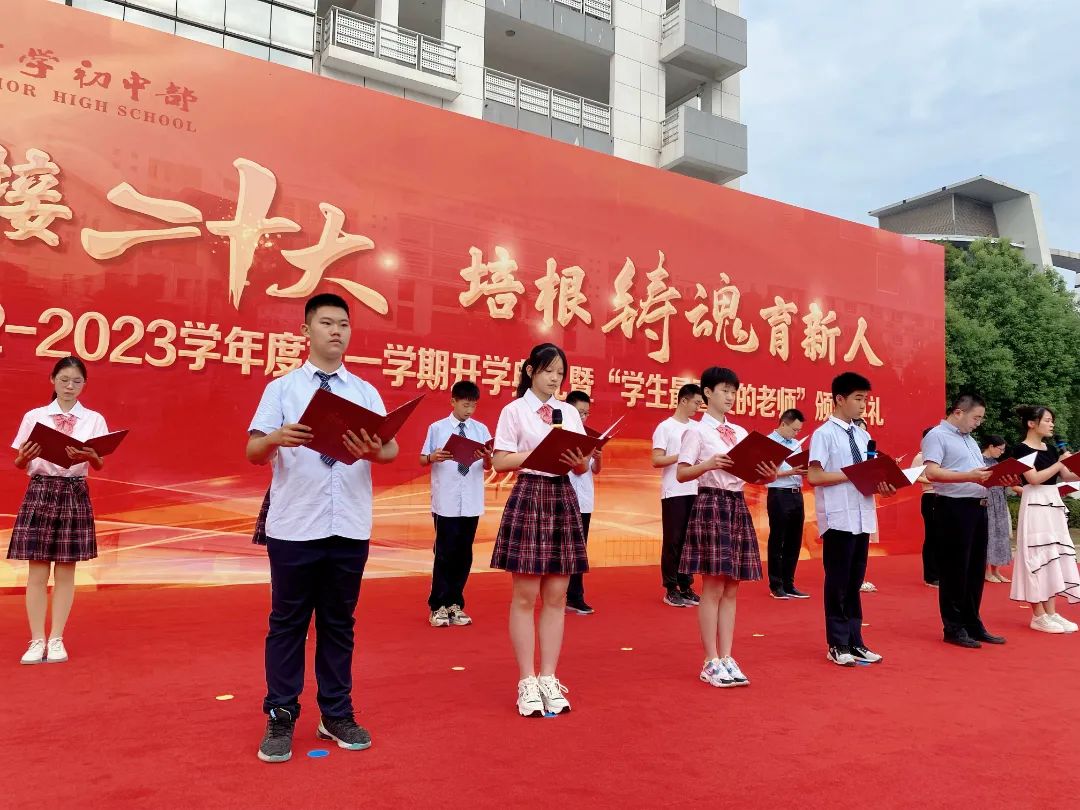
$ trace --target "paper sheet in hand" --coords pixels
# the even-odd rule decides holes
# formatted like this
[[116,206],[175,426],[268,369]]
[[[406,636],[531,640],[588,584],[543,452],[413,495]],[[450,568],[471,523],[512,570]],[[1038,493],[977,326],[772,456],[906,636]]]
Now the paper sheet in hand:
[[849,480],[863,496],[875,495],[881,482],[889,484],[898,490],[911,485],[925,467],[919,467],[904,471],[891,457],[879,454],[876,458],[842,468]]
[[67,447],[81,448],[90,447],[103,457],[113,453],[127,434],[127,430],[113,432],[85,441],[81,441],[39,422],[34,425],[28,440],[41,445],[41,458],[65,469],[82,462],[69,458],[66,452]]
[[560,460],[561,455],[568,450],[577,449],[584,455],[588,456],[599,445],[602,439],[561,429],[552,429],[543,440],[527,457],[521,466],[522,471],[534,471],[550,473],[556,475],[567,475],[571,466]]
[[384,444],[394,437],[422,399],[423,395],[406,403],[385,416],[380,415],[333,393],[320,388],[316,391],[298,422],[312,429],[313,437],[306,447],[318,453],[326,455],[346,464],[352,464],[358,460],[347,451],[342,438],[347,431],[351,430],[359,437],[362,430],[378,435]]
[[478,450],[482,451],[487,449],[487,445],[460,435],[456,433],[452,433],[443,449],[451,454],[453,460],[458,463],[470,466],[478,460],[475,455]]
[[1007,476],[1017,476],[1021,477],[1020,485],[1026,484],[1023,474],[1033,468],[1036,456],[1035,452],[1019,459],[1013,458],[1004,459],[992,467],[992,476],[982,486],[989,487],[1003,486],[1002,479]]
[[791,449],[756,431],[752,431],[726,454],[733,462],[732,466],[723,469],[723,471],[734,475],[749,483],[754,483],[762,479],[756,468],[762,462],[778,465],[789,456]]

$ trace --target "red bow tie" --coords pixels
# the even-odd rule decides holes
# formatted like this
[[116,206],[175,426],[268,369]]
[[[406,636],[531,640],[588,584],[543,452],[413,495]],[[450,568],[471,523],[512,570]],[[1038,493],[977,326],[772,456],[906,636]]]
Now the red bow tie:
[[738,440],[735,432],[728,424],[719,424],[717,430],[723,440],[728,444],[734,446]]
[[67,435],[73,435],[73,430],[76,423],[77,417],[69,414],[54,414],[52,417],[57,429],[61,432]]

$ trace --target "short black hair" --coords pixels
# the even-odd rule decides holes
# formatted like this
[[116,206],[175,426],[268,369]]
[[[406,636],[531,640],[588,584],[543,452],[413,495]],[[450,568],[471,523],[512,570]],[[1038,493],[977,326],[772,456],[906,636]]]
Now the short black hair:
[[805,422],[805,418],[802,412],[797,409],[788,409],[781,414],[779,418],[779,424],[790,424],[796,421]]
[[991,434],[986,437],[983,443],[983,448],[997,447],[1006,446],[1006,439],[997,434]]
[[728,368],[715,366],[707,368],[702,374],[700,385],[703,397],[708,401],[708,397],[705,393],[706,389],[714,389],[720,385],[726,384],[738,389],[740,385],[738,377],[734,371]]
[[860,391],[864,391],[868,392],[872,390],[870,381],[865,377],[854,372],[844,372],[834,378],[832,382],[831,391],[834,402],[840,397],[849,397],[854,393]]
[[579,402],[586,403],[591,403],[591,399],[586,392],[578,390],[570,391],[565,400],[567,404],[573,405]]
[[451,393],[452,398],[474,402],[480,400],[480,390],[476,383],[470,380],[460,380],[452,386]]
[[691,399],[695,396],[704,396],[700,386],[694,383],[687,383],[680,387],[677,396],[677,403],[687,399]]
[[347,302],[340,296],[330,293],[320,293],[310,298],[305,305],[305,323],[309,324],[312,318],[318,309],[325,307],[333,307],[342,309],[349,315],[349,308]]
[[986,407],[986,402],[982,397],[973,393],[959,393],[951,402],[947,415],[956,411],[967,412],[976,407]]

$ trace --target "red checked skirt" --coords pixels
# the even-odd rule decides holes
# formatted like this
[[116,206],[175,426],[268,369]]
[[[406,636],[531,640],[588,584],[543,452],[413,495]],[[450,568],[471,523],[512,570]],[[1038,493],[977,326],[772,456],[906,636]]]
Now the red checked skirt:
[[567,575],[587,572],[589,568],[579,506],[568,477],[548,477],[525,473],[519,474],[507,501],[492,554],[491,567],[515,573],[538,575]]
[[680,573],[722,576],[735,580],[761,580],[762,572],[758,540],[749,511],[742,493],[708,487],[700,487],[690,515],[679,569]]
[[266,523],[270,503],[270,491],[268,490],[262,503],[253,534],[252,541],[254,544],[267,546]]
[[8,559],[69,563],[89,560],[97,557],[97,547],[94,517],[86,478],[33,475],[13,527],[7,555]]

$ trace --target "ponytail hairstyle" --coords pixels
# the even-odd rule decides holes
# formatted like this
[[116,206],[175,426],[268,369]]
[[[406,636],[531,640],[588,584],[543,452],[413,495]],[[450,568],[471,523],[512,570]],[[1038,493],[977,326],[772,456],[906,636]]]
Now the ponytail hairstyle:
[[532,368],[533,372],[547,370],[558,358],[562,362],[565,376],[570,372],[566,356],[562,349],[553,343],[543,343],[533,347],[529,356],[523,363],[521,369],[521,375],[517,386],[516,397],[521,398],[532,386],[532,374],[528,369]]
[[1038,406],[1022,405],[1016,408],[1016,415],[1021,419],[1021,428],[1022,436],[1026,436],[1031,429],[1028,424],[1028,422],[1040,423],[1048,412],[1054,418],[1055,416],[1054,412],[1048,406]]
[[702,371],[700,385],[702,395],[705,401],[705,405],[708,406],[710,398],[709,392],[716,387],[722,384],[727,384],[738,390],[740,383],[737,375],[732,369],[714,366]]
[[[55,382],[55,378],[66,368],[74,368],[78,370],[85,381],[88,377],[86,368],[81,360],[73,356],[69,356],[59,360],[55,365],[49,378]],[[50,402],[57,399],[57,394],[54,388]]]

